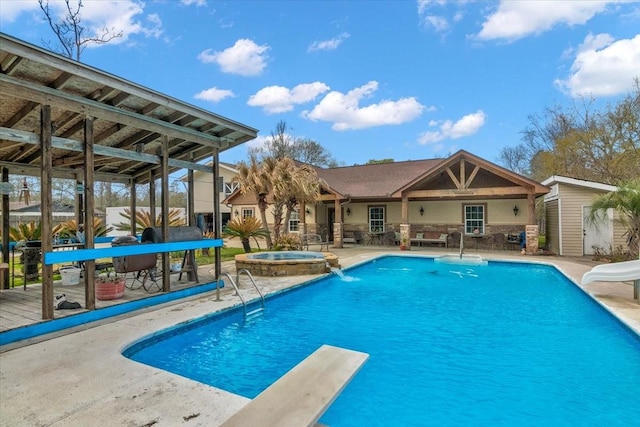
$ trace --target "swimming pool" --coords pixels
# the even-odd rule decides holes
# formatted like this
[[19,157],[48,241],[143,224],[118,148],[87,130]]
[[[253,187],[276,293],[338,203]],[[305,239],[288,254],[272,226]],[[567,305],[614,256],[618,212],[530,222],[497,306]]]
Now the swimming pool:
[[386,256],[344,271],[357,280],[341,281],[335,274],[268,300],[265,314],[244,324],[241,311],[201,320],[158,335],[124,351],[129,358],[252,398],[324,343],[370,353],[368,361],[322,418],[321,423],[337,426],[516,425],[631,425],[640,419],[640,408],[633,402],[640,384],[640,339],[550,266],[491,262],[487,266],[445,265],[427,258]]

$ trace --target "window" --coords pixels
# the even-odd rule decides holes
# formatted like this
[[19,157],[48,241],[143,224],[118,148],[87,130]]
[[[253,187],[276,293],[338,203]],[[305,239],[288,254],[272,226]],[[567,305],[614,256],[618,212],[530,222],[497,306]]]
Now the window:
[[369,232],[384,232],[385,216],[385,210],[383,206],[379,206],[375,207],[369,207]]
[[299,212],[297,211],[292,211],[291,214],[289,221],[288,227],[288,231],[291,232],[297,232],[299,229],[299,220],[300,222],[299,216]]
[[[484,234],[485,227],[485,205],[464,205],[465,234]],[[474,233],[477,228],[478,232]]]
[[252,208],[242,208],[242,218],[244,219],[254,217],[254,209]]
[[225,196],[229,196],[239,188],[239,183],[237,182],[225,182],[224,185],[224,192]]

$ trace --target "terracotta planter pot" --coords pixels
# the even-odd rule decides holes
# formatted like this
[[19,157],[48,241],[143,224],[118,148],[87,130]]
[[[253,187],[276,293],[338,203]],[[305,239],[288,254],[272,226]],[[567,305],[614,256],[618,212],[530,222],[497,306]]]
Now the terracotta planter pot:
[[95,282],[96,294],[96,298],[99,300],[111,300],[115,299],[122,298],[124,294],[125,284],[124,278],[111,282]]
[[408,245],[402,245],[401,243],[400,248],[401,251],[410,250]]

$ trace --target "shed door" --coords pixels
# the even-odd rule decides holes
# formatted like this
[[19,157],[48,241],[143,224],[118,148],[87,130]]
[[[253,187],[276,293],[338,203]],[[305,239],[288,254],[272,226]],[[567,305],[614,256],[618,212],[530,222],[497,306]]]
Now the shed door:
[[612,222],[613,214],[613,209],[608,210],[607,217],[603,222],[599,222],[596,224],[589,222],[587,218],[591,210],[591,206],[583,206],[583,251],[584,255],[592,255],[596,253],[596,249],[598,249],[600,253],[611,254],[613,247],[613,226]]

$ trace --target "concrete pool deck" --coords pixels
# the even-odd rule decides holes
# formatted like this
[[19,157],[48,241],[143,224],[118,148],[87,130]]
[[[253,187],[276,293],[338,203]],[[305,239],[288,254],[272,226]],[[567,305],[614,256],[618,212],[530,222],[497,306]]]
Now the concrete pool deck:
[[[133,313],[110,322],[42,342],[0,353],[0,426],[85,426],[90,425],[113,426],[218,426],[248,402],[246,398],[129,360],[121,355],[121,351],[133,342],[158,330],[238,304],[240,300],[228,289],[221,292],[221,301],[216,301],[215,291],[137,314]],[[595,282],[583,288],[630,327],[640,334],[640,306],[633,298],[633,288],[630,284]],[[579,284],[583,274],[598,264],[585,259],[574,259],[555,257],[522,256],[515,252],[492,252],[472,251],[489,259],[508,259],[554,264],[562,272]],[[377,247],[329,249],[338,256],[342,267],[348,267],[383,254],[438,256],[451,251],[424,248],[407,252]],[[277,278],[256,277],[256,282],[266,294],[307,281],[318,276],[290,276]],[[201,281],[211,280],[210,265],[200,268]],[[234,272],[234,264],[223,263],[223,271]],[[252,298],[251,290],[242,286],[243,295]]]

